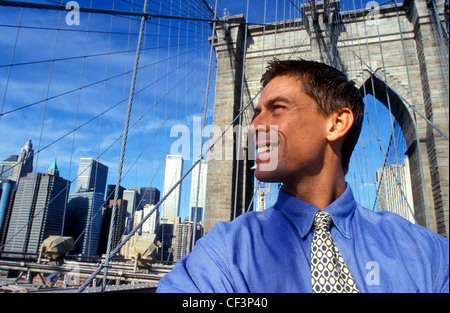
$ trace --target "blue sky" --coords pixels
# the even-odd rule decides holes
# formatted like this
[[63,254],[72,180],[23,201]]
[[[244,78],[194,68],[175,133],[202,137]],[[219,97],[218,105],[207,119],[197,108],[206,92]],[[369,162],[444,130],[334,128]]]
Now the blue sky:
[[[31,136],[35,151],[43,149],[35,158],[37,172],[45,172],[56,156],[62,177],[72,180],[76,177],[80,157],[98,158],[109,167],[108,184],[115,184],[123,128],[140,19],[115,16],[81,13],[79,25],[66,25],[66,12],[0,7],[0,101],[2,116],[0,122],[1,145],[0,160],[19,153],[20,149]],[[125,188],[151,186],[163,190],[164,158],[175,138],[170,138],[170,129],[180,123],[191,128],[194,117],[203,117],[210,46],[207,39],[211,34],[211,27],[203,22],[189,22],[165,19],[150,19],[147,24],[136,87],[126,153],[122,184]],[[298,17],[298,13],[288,0],[282,1],[267,0],[267,8],[263,0],[251,0],[248,21],[262,24],[266,12],[266,23]],[[177,0],[163,0],[161,8],[152,2],[150,12],[170,15],[199,16],[193,7],[188,8]],[[141,11],[142,0],[130,1],[95,1],[81,0],[79,6],[111,9]],[[222,16],[225,8],[232,14],[246,14],[247,0],[219,0],[218,17]],[[188,214],[190,182],[190,176],[182,186],[182,218]],[[213,65],[206,124],[212,124],[215,69]],[[276,200],[276,185],[268,200],[269,205]],[[192,165],[192,159],[184,163],[184,171]],[[61,1],[36,1],[37,2],[55,4]],[[373,190],[373,184],[361,185]],[[382,134],[381,138],[388,139],[390,134]],[[22,28],[13,27],[20,23]]]
[[[5,159],[12,154],[17,154],[31,136],[35,151],[43,149],[35,158],[36,172],[44,172],[56,156],[62,177],[72,180],[77,176],[79,158],[84,157],[98,158],[109,167],[108,184],[115,184],[117,173],[117,165],[134,61],[140,19],[130,19],[117,16],[80,14],[80,25],[65,25],[65,12],[0,7],[0,23],[2,27],[0,69],[0,90],[3,116],[0,122],[0,133],[5,135],[0,151],[0,158]],[[151,185],[163,190],[164,155],[168,153],[172,139],[169,135],[172,126],[178,124],[192,124],[193,116],[203,116],[203,106],[206,84],[206,76],[210,46],[207,39],[211,34],[211,28],[203,23],[190,23],[167,20],[150,20],[147,24],[140,61],[141,69],[138,73],[123,173],[123,186],[127,188]],[[132,6],[125,1],[115,1],[115,9],[129,11],[143,10],[139,5]],[[178,7],[165,5],[161,9],[152,7],[154,13],[177,15]],[[112,1],[95,1],[93,6],[112,9]],[[90,7],[90,1],[79,1],[81,7]],[[23,26],[19,31],[10,25],[19,25]],[[188,181],[183,188],[189,191]],[[24,106],[29,107],[10,112]],[[107,112],[96,118],[103,111]]]

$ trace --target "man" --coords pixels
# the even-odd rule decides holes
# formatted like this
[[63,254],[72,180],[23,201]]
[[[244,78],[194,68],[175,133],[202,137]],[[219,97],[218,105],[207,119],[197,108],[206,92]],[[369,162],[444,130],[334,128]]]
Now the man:
[[[157,292],[392,292],[449,292],[449,240],[388,212],[371,212],[355,202],[350,188],[344,180],[351,155],[360,133],[363,117],[363,104],[361,96],[353,82],[349,82],[343,73],[327,65],[311,61],[282,61],[274,60],[262,78],[263,88],[251,127],[255,135],[257,151],[255,177],[264,182],[283,182],[276,204],[263,212],[251,212],[242,215],[230,223],[219,223],[197,243],[191,254],[179,261],[172,271],[161,280]],[[268,166],[272,159],[277,161],[276,169]]]

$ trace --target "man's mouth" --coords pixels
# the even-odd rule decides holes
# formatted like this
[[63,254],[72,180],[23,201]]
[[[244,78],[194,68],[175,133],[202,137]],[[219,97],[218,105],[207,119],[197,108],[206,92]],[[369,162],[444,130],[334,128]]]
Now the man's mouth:
[[266,152],[270,152],[271,150],[275,148],[275,146],[273,146],[270,144],[268,145],[264,145],[260,147],[258,147],[257,152],[259,154]]
[[272,171],[276,169],[278,165],[278,147],[279,147],[278,143],[271,142],[273,143],[264,143],[258,144],[256,148],[257,154],[255,160],[255,166],[256,164],[255,171],[257,168],[259,172],[264,171]]
[[274,153],[278,153],[277,151],[278,147],[278,143],[270,142],[265,142],[256,145],[256,150],[257,154],[256,159],[258,161],[267,161],[274,157],[273,155]]
[[253,130],[254,134],[255,149],[257,154],[255,161],[258,163],[268,163],[277,162],[278,158],[278,149],[280,144],[280,140],[278,132],[278,126],[274,125],[269,128],[258,127],[262,129],[258,131]]

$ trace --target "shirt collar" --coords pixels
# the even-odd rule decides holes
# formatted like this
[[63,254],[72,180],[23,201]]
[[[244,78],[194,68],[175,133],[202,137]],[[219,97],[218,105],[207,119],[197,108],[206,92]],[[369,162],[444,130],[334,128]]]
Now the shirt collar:
[[[311,231],[315,215],[319,210],[316,206],[290,195],[281,188],[278,197],[275,207],[283,212],[284,215],[295,225],[301,237],[304,237]],[[356,207],[356,203],[350,186],[348,184],[343,194],[326,208],[324,210],[330,214],[334,225],[343,236],[348,239],[350,238],[350,222]]]

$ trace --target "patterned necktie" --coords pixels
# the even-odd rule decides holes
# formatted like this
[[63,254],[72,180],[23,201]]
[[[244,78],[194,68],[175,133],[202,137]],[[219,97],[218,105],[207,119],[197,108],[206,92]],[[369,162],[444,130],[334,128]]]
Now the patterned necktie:
[[314,293],[358,293],[358,290],[350,272],[332,239],[329,230],[330,225],[332,221],[330,215],[324,211],[320,211],[315,215],[314,224],[315,230],[311,247],[311,257],[312,289]]

